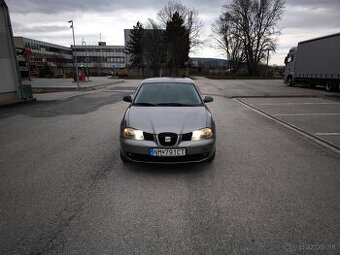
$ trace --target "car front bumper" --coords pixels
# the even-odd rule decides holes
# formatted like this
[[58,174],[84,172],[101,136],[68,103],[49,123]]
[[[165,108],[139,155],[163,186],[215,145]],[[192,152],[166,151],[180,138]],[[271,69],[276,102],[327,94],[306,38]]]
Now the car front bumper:
[[[208,160],[215,152],[215,138],[207,139],[199,141],[183,141],[178,144],[179,145],[166,147],[167,146],[159,146],[156,142],[152,141],[139,141],[128,139],[121,137],[120,139],[121,151],[122,155],[130,161],[139,162],[168,164],[181,163],[202,162]],[[186,156],[169,157],[150,156],[149,152],[151,148],[170,148],[168,149],[185,148],[186,150]]]

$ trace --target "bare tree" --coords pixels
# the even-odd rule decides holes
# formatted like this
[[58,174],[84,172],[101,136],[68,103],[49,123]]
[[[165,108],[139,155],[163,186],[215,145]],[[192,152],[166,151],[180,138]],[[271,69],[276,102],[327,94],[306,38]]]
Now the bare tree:
[[174,14],[177,12],[184,21],[184,25],[189,32],[190,48],[192,51],[196,47],[201,45],[202,43],[200,36],[203,27],[203,23],[199,17],[199,12],[195,9],[190,9],[185,6],[180,2],[172,0],[169,0],[166,6],[158,12],[158,19],[160,20],[162,28],[165,28],[168,22],[172,20]]
[[241,35],[241,31],[236,29],[232,20],[232,17],[227,13],[223,13],[212,25],[213,36],[212,34],[213,39],[216,43],[218,48],[223,51],[227,58],[229,63],[229,71],[235,76],[242,64],[245,60],[245,54],[243,44],[241,40],[240,41]]
[[[223,6],[223,16],[227,18],[228,24],[232,29],[228,31],[231,32],[234,38],[241,42],[242,42],[244,52],[248,68],[249,75],[258,75],[258,69],[259,65],[266,55],[265,52],[269,49],[274,51],[277,47],[276,40],[276,36],[280,34],[280,30],[277,27],[277,23],[281,18],[285,5],[285,0],[229,0],[228,3]],[[228,32],[227,36],[231,36]]]

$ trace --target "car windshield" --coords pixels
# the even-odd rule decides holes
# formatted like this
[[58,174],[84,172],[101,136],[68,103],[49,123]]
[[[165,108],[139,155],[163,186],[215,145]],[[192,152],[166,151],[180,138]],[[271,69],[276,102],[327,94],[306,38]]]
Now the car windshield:
[[194,85],[189,83],[144,83],[139,90],[134,101],[133,105],[146,106],[202,106],[202,101],[198,92]]

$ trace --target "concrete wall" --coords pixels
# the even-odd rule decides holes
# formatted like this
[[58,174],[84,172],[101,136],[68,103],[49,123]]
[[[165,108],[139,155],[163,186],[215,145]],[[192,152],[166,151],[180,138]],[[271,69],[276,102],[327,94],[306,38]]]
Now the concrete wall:
[[0,2],[0,104],[1,104],[7,101],[19,100],[19,97],[17,93],[17,90],[19,86],[19,79],[15,53],[14,52],[14,48],[12,36],[12,32],[8,23],[8,10],[5,2],[2,0]]

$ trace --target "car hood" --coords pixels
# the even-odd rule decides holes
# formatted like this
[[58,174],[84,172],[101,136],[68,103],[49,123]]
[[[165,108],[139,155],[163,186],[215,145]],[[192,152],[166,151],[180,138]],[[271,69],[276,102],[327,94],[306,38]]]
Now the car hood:
[[210,121],[208,121],[210,114],[204,106],[200,107],[139,107],[130,107],[127,111],[125,116],[125,120],[128,126],[134,128],[141,130],[145,132],[156,134],[164,132],[171,132],[175,133],[180,134],[188,133],[198,129],[206,127]]

